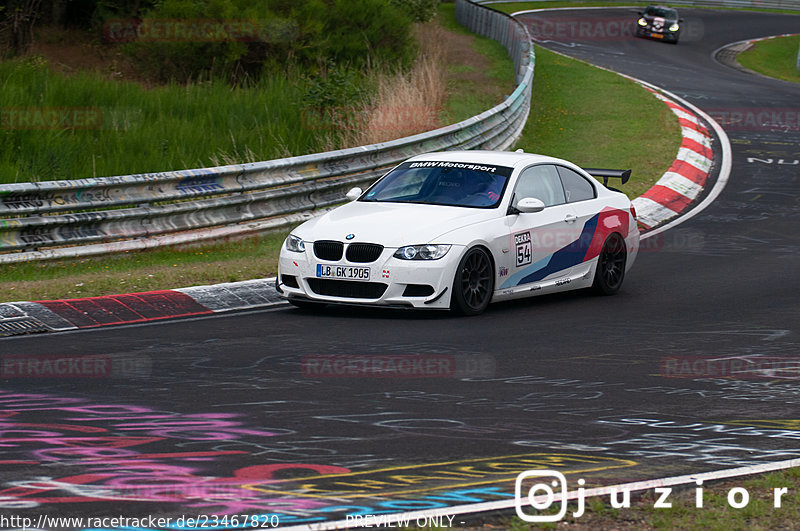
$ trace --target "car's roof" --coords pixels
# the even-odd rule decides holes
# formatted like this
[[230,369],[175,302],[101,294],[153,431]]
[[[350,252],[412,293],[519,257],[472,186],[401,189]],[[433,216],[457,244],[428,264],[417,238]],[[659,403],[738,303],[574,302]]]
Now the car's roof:
[[415,156],[408,160],[445,161],[484,164],[493,164],[501,166],[514,167],[521,165],[526,165],[545,162],[554,163],[569,163],[564,160],[548,156],[530,153],[503,151],[469,150],[467,151],[451,151],[427,153]]

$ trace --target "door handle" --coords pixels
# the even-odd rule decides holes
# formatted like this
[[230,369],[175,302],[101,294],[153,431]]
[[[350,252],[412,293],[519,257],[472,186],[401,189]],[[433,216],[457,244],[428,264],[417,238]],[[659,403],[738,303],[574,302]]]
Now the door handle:
[[569,223],[574,222],[577,220],[577,216],[573,214],[567,214],[564,220],[565,222]]

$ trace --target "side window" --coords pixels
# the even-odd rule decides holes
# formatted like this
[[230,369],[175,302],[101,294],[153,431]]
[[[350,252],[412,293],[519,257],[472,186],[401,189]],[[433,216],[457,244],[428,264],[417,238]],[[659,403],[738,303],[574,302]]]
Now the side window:
[[540,199],[546,206],[550,206],[562,204],[566,202],[564,191],[556,167],[552,165],[545,164],[529,167],[523,171],[518,180],[515,191],[515,200],[530,197]]
[[558,171],[562,181],[566,196],[566,202],[577,202],[595,198],[595,189],[589,181],[575,171],[565,167],[559,166]]

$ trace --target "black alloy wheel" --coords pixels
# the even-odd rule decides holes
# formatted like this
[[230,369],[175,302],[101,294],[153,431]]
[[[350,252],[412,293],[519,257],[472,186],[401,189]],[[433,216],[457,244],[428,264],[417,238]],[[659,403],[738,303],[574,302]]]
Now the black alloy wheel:
[[455,274],[451,307],[454,312],[464,315],[477,315],[483,312],[491,300],[493,292],[493,280],[494,276],[492,263],[487,253],[483,248],[476,247],[469,250],[461,260]]
[[593,285],[594,292],[604,295],[612,295],[618,292],[623,283],[625,272],[627,254],[625,241],[617,232],[608,237],[598,258],[598,262]]

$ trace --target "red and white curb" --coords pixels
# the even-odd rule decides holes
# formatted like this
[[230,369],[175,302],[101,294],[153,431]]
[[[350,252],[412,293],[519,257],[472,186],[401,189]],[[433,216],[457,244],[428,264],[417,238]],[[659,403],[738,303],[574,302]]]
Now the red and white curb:
[[645,86],[653,95],[665,103],[677,117],[681,128],[682,141],[675,160],[667,172],[646,192],[632,201],[637,213],[637,218],[641,226],[646,229],[651,229],[683,213],[700,195],[704,188],[713,164],[712,138],[708,130],[701,122],[697,115],[651,88]]
[[178,318],[194,317],[229,311],[268,307],[283,302],[274,287],[274,279],[257,279],[248,281],[147,292],[63,300],[6,303],[0,305],[0,337],[26,334],[38,332],[66,331],[114,325],[132,324]]

